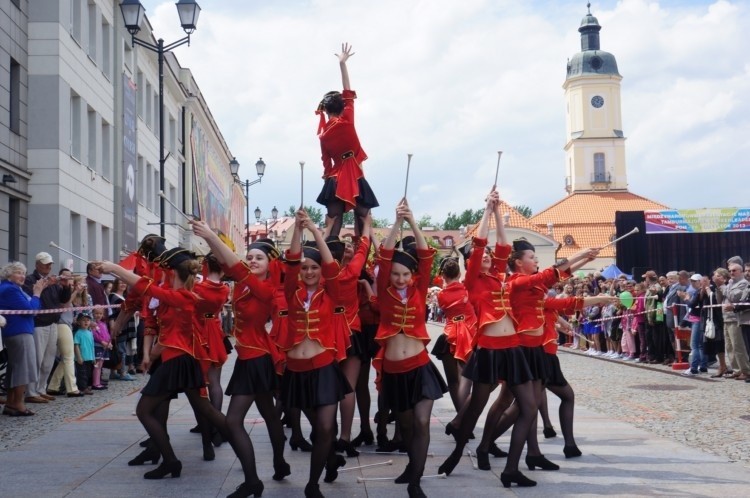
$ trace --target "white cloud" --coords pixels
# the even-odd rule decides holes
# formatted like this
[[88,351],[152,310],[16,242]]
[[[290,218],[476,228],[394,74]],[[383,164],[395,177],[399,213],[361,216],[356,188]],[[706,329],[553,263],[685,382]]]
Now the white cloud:
[[[565,128],[563,90],[566,60],[580,49],[578,25],[586,11],[581,2],[463,0],[353,2],[334,0],[262,3],[241,1],[203,2],[200,22],[190,47],[177,49],[180,61],[193,72],[229,146],[242,165],[242,177],[254,178],[254,163],[261,155],[269,166],[262,184],[251,189],[251,204],[266,208],[289,205],[298,199],[299,160],[306,160],[306,197],[312,201],[321,186],[315,108],[320,95],[341,85],[334,53],[343,41],[351,42],[357,52],[349,64],[353,87],[358,91],[357,130],[370,159],[365,163],[366,173],[381,203],[375,217],[392,217],[393,207],[402,194],[406,154],[413,153],[409,200],[418,217],[429,212],[438,221],[448,213],[479,207],[495,176],[496,150],[504,150],[499,183],[502,195],[512,204],[527,204],[537,212],[563,197]],[[721,173],[737,178],[746,170],[750,111],[750,59],[745,48],[750,45],[750,7],[743,1],[609,0],[592,5],[592,13],[600,20],[602,49],[615,54],[622,76],[623,127],[626,137],[630,190],[675,207],[734,206],[747,205],[745,192],[726,189],[726,182],[716,180]],[[144,1],[157,34],[168,41],[182,36],[173,2]],[[685,193],[699,185],[704,193],[700,200]]]

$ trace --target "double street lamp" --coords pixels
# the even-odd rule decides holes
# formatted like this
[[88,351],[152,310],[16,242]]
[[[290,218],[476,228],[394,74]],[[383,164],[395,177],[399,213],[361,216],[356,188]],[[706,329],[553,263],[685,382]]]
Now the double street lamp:
[[[250,245],[249,224],[250,217],[249,208],[249,187],[261,182],[265,172],[266,165],[262,158],[259,158],[255,165],[258,178],[252,181],[249,180],[241,181],[238,174],[240,165],[235,156],[229,163],[231,173],[234,178],[236,183],[245,188],[244,194],[246,202],[246,215],[245,234],[246,250],[248,250]],[[260,210],[256,208],[256,218],[260,219]]]
[[[271,212],[271,221],[275,224],[278,218],[278,209],[274,206]],[[260,208],[256,207],[254,211],[257,223],[261,223],[261,217],[262,213]],[[265,232],[264,236],[267,237],[269,236],[269,227],[268,223],[270,218],[264,218],[265,228]],[[276,237],[271,237],[274,239]]]
[[164,153],[164,93],[163,89],[164,75],[164,54],[182,45],[190,42],[190,35],[195,31],[201,9],[195,0],[179,0],[176,4],[181,25],[187,36],[172,43],[165,45],[164,40],[159,38],[156,45],[135,37],[141,29],[145,13],[145,9],[139,0],[122,0],[120,6],[125,26],[131,36],[131,42],[133,46],[137,45],[157,53],[158,59],[159,107],[159,159],[160,169],[159,173],[160,201],[160,236],[165,237],[165,200],[164,196],[165,190],[165,167],[166,157]]

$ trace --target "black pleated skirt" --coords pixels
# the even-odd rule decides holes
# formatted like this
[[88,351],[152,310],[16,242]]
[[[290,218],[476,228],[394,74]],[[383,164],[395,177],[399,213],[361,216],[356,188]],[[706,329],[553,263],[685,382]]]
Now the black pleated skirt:
[[[370,209],[378,207],[379,203],[374,193],[366,179],[363,177],[358,180],[358,194],[356,198],[357,205]],[[326,206],[332,202],[339,199],[336,197],[337,181],[335,177],[329,177],[324,182],[323,188],[316,200],[319,204]]]
[[534,379],[521,347],[513,347],[504,349],[493,349],[479,348],[474,351],[463,369],[463,376],[475,382],[494,385],[503,380],[509,385],[519,385]]
[[203,375],[198,361],[188,354],[184,354],[162,363],[156,368],[152,369],[153,371],[146,385],[141,391],[143,395],[154,396],[166,394],[175,394],[190,389],[198,389],[205,386]]
[[434,345],[431,351],[431,354],[441,361],[445,355],[451,356],[450,348],[450,344],[448,343],[447,338],[445,334],[441,334],[436,340]]
[[389,408],[396,412],[410,411],[420,401],[424,399],[436,400],[441,398],[448,390],[447,384],[434,364],[430,361],[429,363],[404,373],[382,373],[381,389]]
[[347,350],[347,358],[356,357],[362,359],[362,360],[369,359],[369,346],[367,342],[367,337],[361,332],[354,332],[354,330],[350,336],[350,346]]
[[544,385],[563,387],[569,384],[568,383],[561,370],[559,359],[556,354],[545,353],[546,370],[547,378]]
[[338,403],[346,394],[354,392],[336,362],[334,362],[324,367],[302,372],[297,372],[286,370],[282,378],[281,386],[282,392],[282,400],[285,407],[304,409],[313,409],[319,406],[329,405]]
[[532,374],[532,380],[539,380],[546,381],[547,377],[547,363],[546,354],[542,346],[530,347],[522,346],[521,348],[526,359],[529,368]]
[[280,385],[280,376],[276,373],[271,355],[267,354],[260,357],[244,360],[238,359],[236,360],[233,372],[225,392],[226,395],[253,395],[265,393],[271,393],[278,390]]

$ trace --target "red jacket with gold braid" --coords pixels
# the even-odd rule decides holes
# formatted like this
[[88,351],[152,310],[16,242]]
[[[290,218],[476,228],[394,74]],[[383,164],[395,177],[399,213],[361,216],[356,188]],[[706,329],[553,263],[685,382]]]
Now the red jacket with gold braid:
[[222,364],[226,361],[227,357],[226,349],[223,342],[224,334],[221,322],[221,313],[229,295],[230,290],[228,286],[220,282],[216,282],[205,279],[194,286],[193,292],[200,297],[196,304],[195,323],[197,339],[193,355],[196,359],[209,361]]
[[360,164],[368,158],[361,146],[354,125],[354,100],[357,94],[352,90],[345,90],[341,93],[344,100],[344,109],[341,115],[331,118],[318,132],[320,140],[324,171],[323,178],[335,177],[337,181],[336,195],[347,204],[347,210],[352,208],[356,203],[355,198],[359,194],[358,181],[364,175]]
[[266,331],[266,324],[271,314],[273,297],[275,289],[273,283],[269,280],[261,280],[253,274],[245,262],[241,261],[226,269],[224,274],[236,282],[234,288],[232,299],[232,307],[235,319],[232,334],[235,339],[235,346],[239,360],[247,360],[270,354],[278,372],[282,369],[283,357],[269,335]]
[[[299,280],[301,254],[292,254],[287,251],[286,258],[286,273],[284,287],[289,313],[287,331],[281,331],[276,341],[282,351],[288,351],[300,343],[306,338],[317,342],[325,349],[332,353],[337,361],[346,359],[346,351],[350,346],[350,332],[344,316],[344,307],[334,301],[333,296],[339,295],[337,277],[340,268],[335,261],[327,264],[322,264],[322,277],[321,282],[310,298],[308,309],[304,308],[308,298],[308,292],[304,283]],[[340,313],[340,317],[334,316]]]
[[570,277],[567,273],[559,271],[555,266],[530,275],[515,273],[509,276],[508,281],[510,300],[514,315],[517,319],[516,332],[521,333],[537,330],[545,324],[544,314],[544,302],[549,288],[561,280]]
[[[142,293],[134,291],[132,288],[127,295],[122,308],[131,314],[139,310],[141,314],[141,319],[144,323],[144,335],[149,336],[154,336],[158,335],[158,320],[155,314],[155,310],[149,308],[149,300],[144,297]],[[164,270],[156,263],[147,261],[143,256],[138,255],[136,267],[139,271],[138,274],[157,282],[161,282],[164,275]]]
[[406,289],[406,298],[402,298],[397,290],[390,285],[390,275],[394,250],[381,247],[377,280],[377,296],[380,321],[375,340],[383,347],[388,339],[402,332],[409,337],[421,340],[426,346],[430,340],[426,326],[425,315],[426,299],[432,262],[436,251],[432,248],[417,250],[418,262],[417,274],[413,278],[413,284]]
[[148,298],[152,297],[158,299],[160,304],[158,309],[159,321],[159,330],[158,343],[165,348],[161,355],[162,360],[166,361],[184,354],[192,355],[195,347],[194,343],[197,339],[194,328],[194,315],[198,298],[196,294],[186,289],[173,290],[161,288],[148,278],[142,278],[133,287],[134,291]]
[[456,281],[449,284],[438,293],[437,298],[438,304],[445,314],[446,324],[444,328],[444,333],[449,344],[451,353],[455,358],[465,362],[472,351],[472,345],[477,328],[477,318],[473,307],[469,301],[468,293],[463,283]]
[[571,315],[583,309],[583,297],[568,297],[566,298],[546,298],[544,301],[544,315],[545,319],[543,339],[543,345],[545,353],[556,355],[558,349],[556,323],[560,313]]
[[488,240],[474,237],[472,242],[473,248],[469,261],[464,283],[469,295],[469,299],[475,310],[478,322],[478,332],[474,337],[474,344],[485,326],[502,320],[506,315],[515,321],[505,285],[507,262],[512,249],[510,245],[496,244],[492,259],[492,265],[489,272],[485,273],[481,272],[481,263],[484,251]]
[[337,278],[338,282],[338,291],[340,295],[334,298],[337,303],[344,304],[346,320],[352,333],[361,332],[361,322],[359,316],[359,296],[358,291],[359,277],[366,262],[370,244],[369,238],[362,236],[357,249],[349,263],[341,269]]

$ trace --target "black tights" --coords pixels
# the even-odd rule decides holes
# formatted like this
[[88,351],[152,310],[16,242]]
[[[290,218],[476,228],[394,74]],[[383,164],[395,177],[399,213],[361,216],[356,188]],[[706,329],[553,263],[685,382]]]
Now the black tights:
[[[518,407],[518,416],[513,428],[508,456],[506,463],[505,472],[512,472],[517,471],[522,451],[535,418],[537,404],[534,394],[534,390],[531,380],[524,383],[508,387],[516,399],[514,406]],[[489,384],[473,383],[472,396],[461,422],[455,448],[451,456],[454,458],[463,454],[463,450],[470,434],[483,410],[495,385]]]
[[226,417],[226,423],[230,434],[235,443],[234,448],[241,463],[246,483],[255,483],[258,479],[252,442],[244,426],[244,418],[255,401],[258,410],[266,423],[273,450],[273,461],[275,465],[284,462],[283,454],[285,437],[281,423],[276,411],[272,394],[267,392],[254,395],[232,395]]
[[[142,395],[136,408],[136,414],[166,463],[170,463],[177,460],[176,456],[170,443],[163,418],[164,406],[168,407],[168,400],[172,397],[170,393],[154,396]],[[206,398],[201,397],[197,389],[187,389],[185,393],[191,405],[196,412],[200,424],[203,417],[211,424],[219,430],[224,438],[231,441],[227,429],[225,416],[210,404]]]
[[360,422],[361,432],[371,432],[369,416],[370,416],[370,410],[371,398],[369,388],[369,376],[371,360],[361,361],[359,375],[357,379],[355,390],[357,407],[360,417]]
[[463,368],[463,363],[459,361],[454,357],[448,354],[444,354],[442,361],[451,399],[457,413],[460,412],[461,408],[466,402],[471,390],[471,381],[461,375]]
[[476,450],[487,452],[491,444],[500,436],[496,434],[497,427],[503,415],[513,402],[513,396],[508,387],[503,386],[499,395],[489,410],[486,419],[481,441]]
[[[338,236],[342,227],[343,221],[343,215],[345,211],[346,205],[343,201],[337,198],[326,206],[327,210],[327,216],[333,220],[330,236]],[[355,225],[355,235],[361,235],[362,221],[367,215],[370,209],[366,207],[358,204],[354,207]]]
[[317,484],[329,458],[332,454],[333,444],[336,434],[336,414],[338,406],[337,404],[319,406],[312,410],[305,410],[305,414],[312,423],[314,436],[311,457],[309,476],[309,484]]
[[559,408],[559,413],[560,425],[566,446],[576,446],[573,434],[573,426],[574,412],[575,396],[571,386],[568,384],[564,386],[547,386],[547,389],[559,397],[561,401]]
[[434,401],[430,399],[423,399],[416,404],[412,410],[399,413],[397,416],[402,433],[402,438],[406,445],[409,458],[410,473],[409,484],[418,485],[423,474],[430,440],[429,425]]

